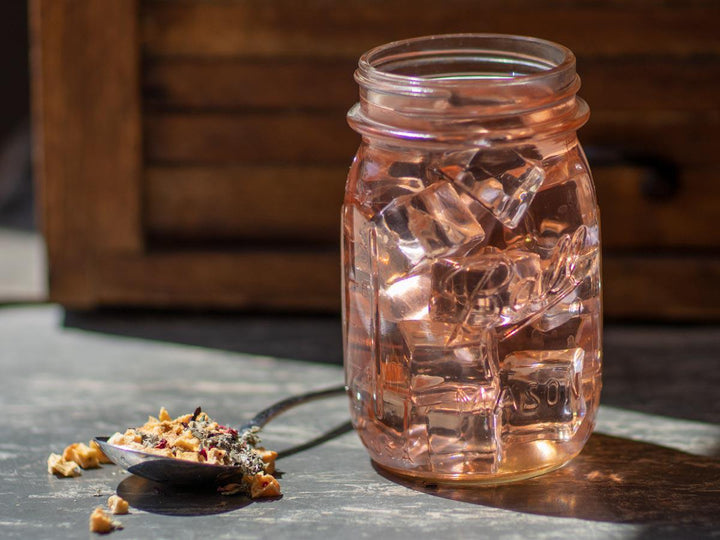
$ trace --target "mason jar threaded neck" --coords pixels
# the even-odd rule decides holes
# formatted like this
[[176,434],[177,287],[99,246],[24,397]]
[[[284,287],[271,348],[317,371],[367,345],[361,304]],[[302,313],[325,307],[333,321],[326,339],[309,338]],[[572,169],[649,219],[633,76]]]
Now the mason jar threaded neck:
[[364,135],[384,138],[413,140],[429,142],[482,144],[542,137],[573,131],[585,123],[589,114],[587,104],[576,95],[581,83],[575,69],[575,56],[566,47],[547,41],[529,37],[493,34],[453,34],[415,38],[391,43],[370,50],[361,57],[354,77],[360,86],[360,101],[348,112],[348,120],[352,128]]

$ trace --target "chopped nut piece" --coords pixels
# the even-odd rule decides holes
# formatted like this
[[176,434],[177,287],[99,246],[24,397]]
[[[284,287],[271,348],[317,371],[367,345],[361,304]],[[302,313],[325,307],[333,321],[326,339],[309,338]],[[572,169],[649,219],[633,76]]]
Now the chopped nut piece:
[[94,449],[82,443],[74,443],[65,448],[62,455],[65,460],[69,461],[73,461],[85,469],[99,468],[99,457]]
[[111,464],[113,463],[104,453],[98,443],[93,440],[89,441],[89,446],[94,449],[98,458],[99,463],[104,464]]
[[112,514],[118,515],[121,514],[128,514],[129,505],[127,501],[116,495],[113,495],[108,498],[107,504]]
[[275,471],[275,461],[278,456],[277,452],[271,450],[267,450],[264,448],[260,447],[256,449],[265,465],[265,472],[272,475]]
[[172,419],[165,407],[161,407],[158,417],[158,420],[162,422],[167,421],[172,421]]
[[250,492],[251,498],[272,497],[277,496],[281,494],[279,484],[273,476],[259,473],[251,479]]
[[89,530],[96,533],[105,534],[112,532],[114,530],[123,528],[119,522],[111,519],[101,507],[97,507],[91,514],[89,522]]
[[191,434],[186,432],[183,436],[177,438],[171,445],[172,447],[179,448],[185,450],[191,451],[195,451],[199,450],[200,446],[200,441],[196,437]]
[[47,462],[48,468],[48,473],[55,474],[65,477],[76,477],[81,475],[81,472],[77,464],[73,461],[66,460],[59,454],[52,453],[49,457]]

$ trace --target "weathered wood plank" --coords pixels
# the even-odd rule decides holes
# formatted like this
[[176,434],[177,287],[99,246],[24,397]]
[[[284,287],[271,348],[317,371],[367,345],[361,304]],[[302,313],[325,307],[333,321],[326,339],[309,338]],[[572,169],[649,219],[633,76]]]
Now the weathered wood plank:
[[715,2],[669,3],[639,1],[598,5],[595,1],[578,3],[559,1],[538,3],[525,0],[509,2],[478,2],[471,0],[397,0],[390,5],[378,1],[348,0],[339,5],[331,0],[313,0],[300,6],[293,0],[250,0],[227,2],[178,1],[148,1],[143,2],[143,42],[146,53],[151,56],[296,56],[356,57],[365,50],[389,41],[423,35],[471,31],[533,35],[562,43],[581,55],[618,55],[639,54],[684,55],[720,52],[720,36],[717,31],[720,9]]
[[31,5],[33,92],[32,100],[35,134],[36,173],[40,187],[41,219],[49,253],[51,298],[61,301],[89,302],[93,294],[93,255],[99,252],[139,252],[143,241],[140,222],[141,137],[137,13],[136,2],[130,1],[109,3],[99,0],[80,3],[70,0],[32,0]]
[[[282,252],[268,251],[236,252],[179,251],[151,254],[144,257],[130,256],[106,256],[100,260],[98,270],[99,289],[98,304],[115,305],[233,309],[263,308],[296,310],[337,311],[340,305],[339,270],[339,253],[332,251]],[[720,320],[720,291],[711,285],[720,280],[720,256],[647,256],[607,256],[604,261],[604,312],[607,317],[658,320]]]
[[[344,111],[302,112],[278,111],[243,113],[155,113],[145,115],[146,157],[149,163],[217,164],[238,163],[266,163],[271,162],[317,164],[348,164],[358,145],[359,137],[346,125]],[[651,114],[645,111],[600,111],[593,114],[588,125],[580,131],[582,143],[609,147],[675,161],[681,164],[700,164],[713,162],[720,143],[720,110],[703,112],[657,111]]]
[[663,248],[694,249],[706,250],[720,248],[720,235],[712,224],[717,218],[720,207],[720,172],[711,165],[684,169],[679,171],[677,191],[666,198],[654,199],[643,194],[643,184],[648,181],[647,170],[640,167],[595,167],[593,171],[602,217],[603,245],[608,248],[647,249]]
[[195,239],[230,238],[288,241],[326,241],[334,244],[338,242],[340,227],[340,214],[347,168],[340,167],[235,166],[231,167],[151,167],[146,172],[145,221],[149,235],[154,237]]
[[[249,239],[274,241],[322,241],[337,245],[339,225],[339,208],[342,202],[347,167],[291,166],[243,166],[209,167],[151,167],[146,171],[145,222],[149,234],[154,237],[181,239]],[[717,171],[709,166],[682,171],[676,194],[665,200],[652,200],[642,193],[648,170],[642,167],[606,166],[593,169],[603,220],[603,243],[606,248],[664,248],[720,248],[720,235],[709,225],[720,207],[720,184]]]
[[685,320],[704,321],[720,319],[720,288],[716,286],[720,278],[720,257],[676,254],[664,256],[607,256],[603,262],[603,277],[604,314],[610,318],[627,318],[653,320]]
[[[173,58],[151,59],[146,63],[143,82],[145,105],[150,110],[189,109],[195,110],[273,108],[293,109],[297,108],[346,110],[357,100],[358,90],[352,76],[357,64],[357,59],[309,58]],[[604,59],[594,58],[579,58],[578,68],[583,84],[580,95],[588,101],[592,110],[690,110],[720,109],[720,56],[703,57],[678,60],[654,56]]]
[[155,252],[144,256],[108,256],[98,260],[99,304],[121,305],[231,309],[248,309],[265,308],[272,309],[338,311],[340,304],[340,255],[333,251],[307,251],[301,252],[264,250],[239,252],[225,251],[210,252],[200,251]]
[[330,113],[277,112],[239,114],[209,113],[197,114],[148,114],[145,118],[146,156],[149,163],[219,164],[224,163],[256,163],[279,162],[314,164],[349,164],[361,139],[346,125],[344,114]]

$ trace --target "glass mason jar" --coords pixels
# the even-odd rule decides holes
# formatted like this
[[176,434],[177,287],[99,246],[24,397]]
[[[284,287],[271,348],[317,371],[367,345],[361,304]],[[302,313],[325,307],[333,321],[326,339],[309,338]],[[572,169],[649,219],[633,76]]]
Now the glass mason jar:
[[590,115],[586,102],[575,96],[580,84],[571,50],[551,42],[519,36],[464,34],[417,38],[380,46],[361,56],[355,78],[360,88],[360,101],[348,112],[348,122],[363,138],[348,177],[343,208],[343,297],[345,369],[353,424],[375,463],[393,472],[434,481],[496,483],[530,477],[557,468],[579,453],[593,428],[601,386],[601,323],[599,211],[588,165],[575,133]]

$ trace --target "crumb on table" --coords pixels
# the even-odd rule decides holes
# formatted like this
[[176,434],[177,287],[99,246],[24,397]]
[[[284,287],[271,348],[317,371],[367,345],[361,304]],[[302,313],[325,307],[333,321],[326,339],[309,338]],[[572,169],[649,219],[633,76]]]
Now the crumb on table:
[[123,528],[120,522],[114,520],[104,511],[102,507],[96,507],[90,516],[89,523],[89,530],[96,533],[105,534],[109,533],[117,529],[121,529]]
[[65,459],[60,454],[51,453],[47,461],[48,472],[51,474],[55,474],[64,477],[76,477],[82,475],[79,466],[73,461],[69,461]]
[[118,515],[123,514],[127,514],[129,509],[129,505],[127,501],[117,495],[113,495],[108,498],[107,505],[112,514]]
[[97,451],[93,448],[83,443],[73,443],[65,448],[62,455],[63,458],[68,461],[73,461],[84,469],[92,469],[100,467],[100,459]]

